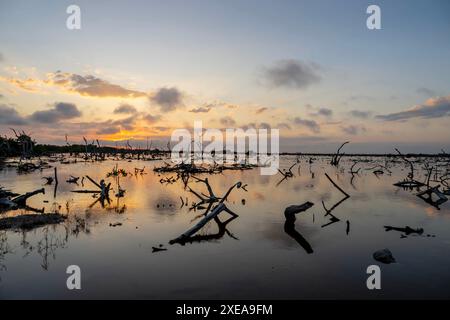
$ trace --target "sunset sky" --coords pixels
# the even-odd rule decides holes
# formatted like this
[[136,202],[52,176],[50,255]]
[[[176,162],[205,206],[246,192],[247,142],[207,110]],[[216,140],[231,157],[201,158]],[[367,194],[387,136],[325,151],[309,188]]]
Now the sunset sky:
[[[279,128],[281,136],[281,151],[330,152],[342,141],[351,140],[347,152],[392,152],[395,146],[407,152],[440,152],[441,148],[450,151],[450,1],[283,1],[246,0],[114,1],[18,1],[0,0],[0,134],[12,135],[10,128],[23,129],[41,143],[63,144],[67,133],[70,143],[82,143],[82,137],[97,138],[107,144],[123,143],[128,139],[132,145],[145,145],[147,138],[164,145],[174,128],[191,128],[195,120],[203,120],[204,127],[223,128],[238,127]],[[368,30],[366,9],[372,3],[381,7],[382,30]],[[71,3],[81,7],[81,30],[66,29],[67,8]]]

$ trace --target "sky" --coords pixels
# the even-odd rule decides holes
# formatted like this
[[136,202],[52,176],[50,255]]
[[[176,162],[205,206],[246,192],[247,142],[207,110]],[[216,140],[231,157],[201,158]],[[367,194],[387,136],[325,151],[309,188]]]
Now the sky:
[[[12,135],[12,127],[30,133],[40,143],[65,144],[66,134],[69,143],[81,143],[83,136],[110,145],[122,145],[129,141],[133,145],[145,145],[147,140],[165,145],[174,129],[191,128],[195,120],[203,120],[203,128],[278,128],[281,136],[281,151],[316,152],[332,152],[342,141],[352,141],[346,148],[347,152],[378,153],[393,152],[395,146],[406,152],[437,152],[450,150],[450,13],[450,2],[445,0],[347,1],[186,0],[144,1],[42,1],[0,0],[0,135]],[[66,8],[73,3],[81,8],[81,30],[71,30],[66,27]],[[368,30],[366,8],[373,3],[381,8],[381,30]]]

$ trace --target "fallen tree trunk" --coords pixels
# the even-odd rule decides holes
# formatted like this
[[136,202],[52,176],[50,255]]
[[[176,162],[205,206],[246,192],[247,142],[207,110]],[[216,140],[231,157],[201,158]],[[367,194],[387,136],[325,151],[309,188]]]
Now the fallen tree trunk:
[[237,215],[227,208],[223,202],[218,205],[209,213],[201,220],[195,225],[186,231],[178,237],[177,238],[170,241],[169,240],[170,245],[178,242],[182,242],[188,238],[192,236],[202,228],[211,220],[215,218],[219,214],[223,211],[225,211],[229,213],[234,216],[238,216]]
[[41,194],[39,193],[45,194],[45,189],[43,188],[30,192],[28,192],[24,194],[12,199],[11,201],[19,205],[25,205],[27,199],[37,194]]

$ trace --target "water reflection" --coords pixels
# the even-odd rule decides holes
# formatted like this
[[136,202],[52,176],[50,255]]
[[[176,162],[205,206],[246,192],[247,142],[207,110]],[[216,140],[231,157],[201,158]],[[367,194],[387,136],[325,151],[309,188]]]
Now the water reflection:
[[[394,161],[372,157],[342,158],[338,169],[329,165],[330,157],[306,157],[286,156],[281,159],[281,172],[274,176],[259,176],[259,170],[227,171],[217,174],[179,175],[175,173],[154,173],[152,167],[161,165],[162,161],[128,160],[107,160],[100,162],[46,161],[58,168],[59,183],[54,197],[55,180],[48,184],[47,178],[55,176],[53,167],[18,174],[15,168],[6,166],[0,171],[1,187],[16,193],[44,188],[45,192],[29,198],[25,206],[1,213],[1,218],[33,213],[58,213],[68,217],[62,224],[42,226],[31,230],[0,230],[0,297],[27,297],[27,291],[36,292],[36,282],[44,276],[49,283],[40,292],[44,297],[67,295],[59,282],[68,263],[79,263],[92,284],[83,290],[83,298],[98,297],[98,288],[106,287],[101,275],[106,272],[117,281],[101,292],[109,297],[120,298],[126,293],[120,289],[131,285],[135,297],[146,296],[150,289],[156,297],[182,298],[190,293],[192,298],[229,297],[238,289],[248,298],[269,297],[314,297],[336,298],[336,291],[341,292],[339,297],[372,298],[363,285],[361,270],[373,263],[372,252],[388,246],[400,263],[386,270],[388,279],[382,297],[422,297],[425,293],[439,297],[450,297],[449,289],[444,284],[450,282],[447,270],[450,265],[450,257],[446,254],[450,241],[450,202],[441,202],[438,206],[417,196],[421,192],[438,185],[445,186],[442,182],[449,167],[438,165],[438,159],[428,160],[434,171],[424,168],[424,159],[414,163],[414,180],[424,182],[422,186],[393,186],[410,176],[410,165],[401,160]],[[222,201],[233,214],[224,212],[212,218],[195,233],[169,245],[170,241],[189,230],[210,214]],[[185,279],[179,265],[185,270],[196,270],[211,281],[202,282],[202,289],[194,292],[185,289],[199,286],[198,279]],[[283,215],[283,208],[308,202],[317,204],[303,213]],[[106,176],[114,167],[124,169],[128,174],[118,179]],[[107,185],[111,183],[110,197],[101,197],[101,179]],[[247,280],[255,289],[243,288],[243,281],[226,282],[230,277]],[[349,197],[337,189],[324,174],[329,176]],[[213,269],[224,276],[220,279],[208,272]],[[239,181],[243,183],[228,194],[228,189]],[[87,189],[96,193],[77,193],[72,191]],[[328,276],[331,264],[337,277]],[[100,188],[89,181],[86,176],[92,178]],[[152,248],[156,248],[161,254],[152,254]],[[431,281],[432,274],[440,278]],[[420,235],[417,230],[427,230]]]

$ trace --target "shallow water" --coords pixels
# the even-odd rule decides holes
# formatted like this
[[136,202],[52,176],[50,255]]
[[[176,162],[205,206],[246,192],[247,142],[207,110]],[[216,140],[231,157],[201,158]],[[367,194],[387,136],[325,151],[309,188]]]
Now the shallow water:
[[[47,192],[28,199],[28,206],[69,215],[70,219],[63,224],[43,227],[26,232],[0,231],[0,298],[145,298],[158,299],[271,298],[275,299],[450,298],[450,200],[437,209],[416,196],[417,190],[403,190],[392,185],[407,176],[408,168],[401,161],[391,168],[392,174],[374,175],[371,170],[361,170],[350,184],[350,159],[345,158],[340,169],[332,168],[327,157],[317,158],[310,166],[307,158],[301,159],[300,170],[293,168],[294,177],[281,181],[281,175],[261,176],[259,169],[226,172],[207,176],[216,195],[221,197],[237,180],[249,185],[246,190],[234,189],[225,205],[240,216],[230,221],[221,231],[213,220],[198,233],[211,236],[200,242],[172,245],[168,243],[197,222],[202,210],[189,210],[190,205],[199,199],[185,189],[181,180],[171,184],[159,183],[162,177],[177,176],[172,174],[157,175],[152,167],[161,165],[160,161],[106,161],[97,163],[53,164],[58,167],[59,183],[55,198],[52,186],[45,186]],[[103,208],[90,194],[72,193],[73,189],[96,189],[89,181],[84,180],[84,187],[66,183],[69,175],[79,176],[88,175],[98,182],[116,164],[130,172],[145,166],[145,174],[121,178],[121,185],[126,191],[124,198],[115,198]],[[53,169],[18,175],[15,168],[4,167],[0,172],[0,185],[18,193],[35,190],[43,186],[42,176],[53,176]],[[307,201],[313,202],[314,206],[296,216],[295,229],[304,239],[303,246],[285,232],[284,208],[293,204],[301,204]],[[69,291],[66,286],[66,267],[73,264],[81,267],[82,289]],[[381,290],[367,290],[367,266],[377,263],[381,268]],[[331,212],[339,221],[332,223],[321,202],[329,209],[344,196],[325,178],[325,172],[351,196]],[[372,256],[374,251],[389,247],[398,263],[386,265],[375,261]],[[424,228],[424,234],[401,238],[401,232],[383,230],[385,225],[400,227]],[[297,158],[285,155],[281,160],[281,167],[288,168]],[[384,158],[375,158],[356,167],[371,168],[376,161],[384,164]],[[203,183],[190,182],[191,189],[208,193]],[[26,212],[19,210],[0,214],[0,218]],[[152,253],[152,248],[161,245],[169,250]],[[181,206],[180,197],[189,199],[189,206]],[[219,216],[223,222],[231,217],[224,211]],[[422,173],[417,175],[417,180],[425,181]],[[119,222],[123,224],[115,227],[109,225]],[[351,228],[347,235],[347,220]],[[313,249],[312,253],[307,252],[308,245]],[[415,164],[417,170],[422,164]]]

